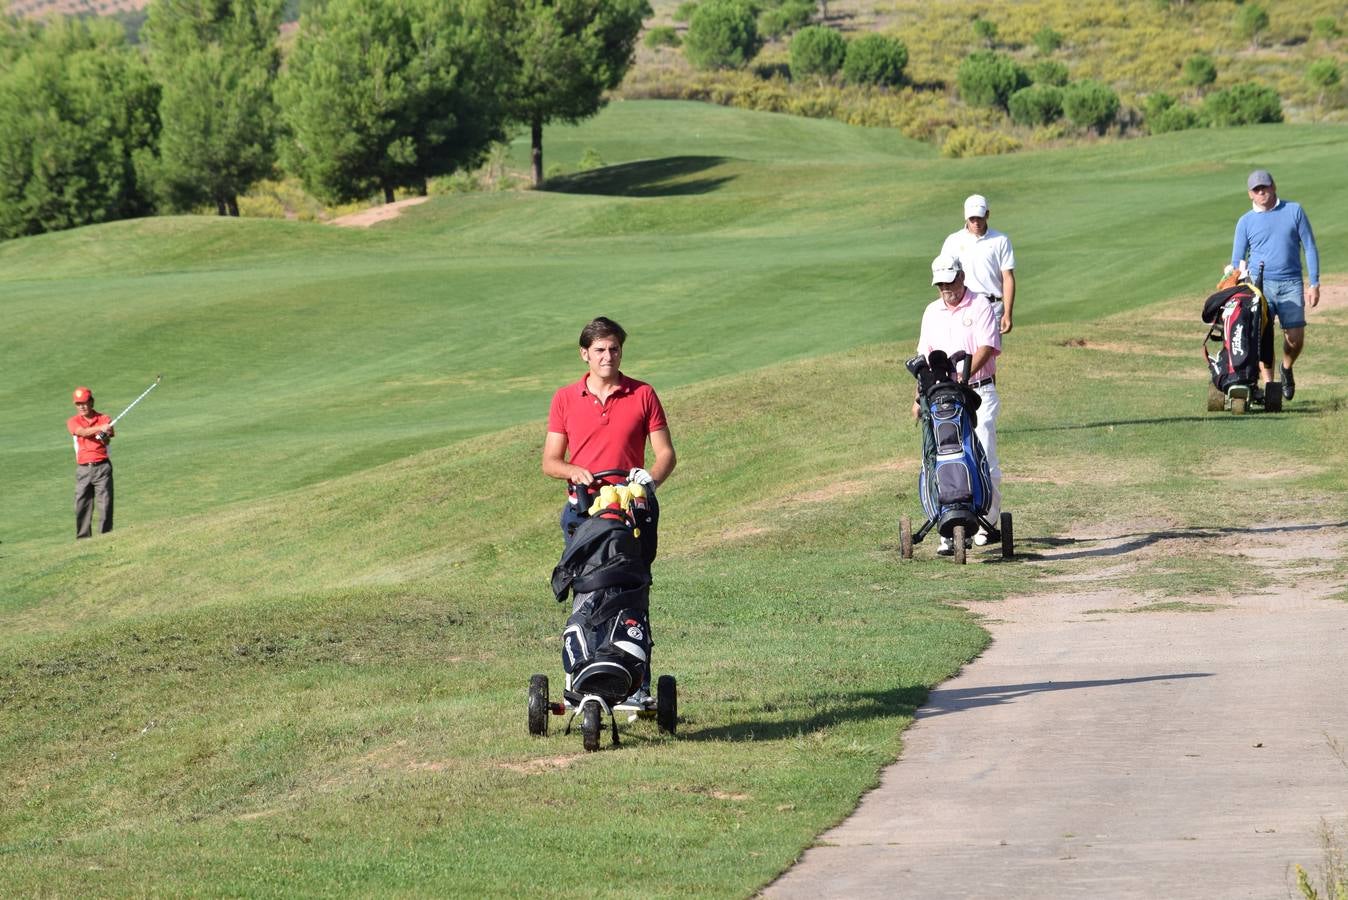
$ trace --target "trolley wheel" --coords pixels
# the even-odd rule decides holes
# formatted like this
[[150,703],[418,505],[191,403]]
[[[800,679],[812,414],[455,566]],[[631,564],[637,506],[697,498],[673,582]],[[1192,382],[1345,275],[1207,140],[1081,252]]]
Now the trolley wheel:
[[543,674],[535,674],[530,677],[528,700],[528,728],[531,735],[543,736],[547,734],[550,710],[549,701],[549,685],[547,676]]
[[1003,511],[1000,515],[1000,521],[1001,543],[1002,555],[1004,559],[1011,559],[1014,555],[1013,528],[1012,513]]
[[584,706],[581,713],[581,730],[584,749],[588,752],[593,752],[598,750],[600,746],[600,737],[601,715],[599,704],[593,701],[589,701]]
[[675,677],[671,675],[661,675],[657,682],[657,720],[660,730],[671,735],[675,734],[677,723],[677,686]]
[[1233,415],[1241,415],[1245,414],[1247,407],[1247,399],[1243,397],[1232,397],[1230,410]]
[[1282,411],[1283,401],[1282,386],[1280,382],[1267,382],[1265,389],[1265,411],[1276,412]]
[[1223,410],[1225,406],[1225,394],[1209,381],[1207,408],[1208,412],[1219,412]]
[[913,534],[911,520],[909,516],[905,515],[900,518],[900,544],[901,558],[906,559],[912,559],[913,555]]
[[954,563],[962,565],[966,563],[966,535],[967,529],[965,525],[956,525],[953,530],[951,541],[952,541],[954,556]]

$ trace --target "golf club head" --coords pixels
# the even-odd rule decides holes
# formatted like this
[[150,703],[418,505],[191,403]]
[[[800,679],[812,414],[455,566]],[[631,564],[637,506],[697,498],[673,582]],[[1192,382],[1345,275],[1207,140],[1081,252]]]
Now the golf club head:
[[919,354],[909,359],[905,362],[906,369],[916,378],[920,377],[920,373],[928,368],[928,363],[925,357]]

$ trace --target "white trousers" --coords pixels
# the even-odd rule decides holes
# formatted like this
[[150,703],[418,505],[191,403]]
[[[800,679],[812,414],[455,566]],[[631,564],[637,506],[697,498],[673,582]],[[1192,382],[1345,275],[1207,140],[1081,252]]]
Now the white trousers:
[[990,471],[992,487],[992,500],[988,515],[989,522],[998,527],[1001,507],[1001,495],[1000,486],[1002,476],[997,447],[996,422],[1000,409],[1000,400],[995,384],[990,382],[973,389],[983,400],[977,412],[977,422],[975,433],[984,450]]

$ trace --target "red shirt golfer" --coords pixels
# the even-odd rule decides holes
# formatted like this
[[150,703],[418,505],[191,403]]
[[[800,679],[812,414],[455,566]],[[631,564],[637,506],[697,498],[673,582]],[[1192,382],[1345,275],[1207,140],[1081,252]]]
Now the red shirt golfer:
[[75,445],[77,467],[75,497],[76,539],[91,537],[94,504],[96,499],[99,512],[99,533],[109,533],[113,527],[113,474],[108,452],[108,443],[115,434],[110,418],[94,409],[94,397],[88,387],[78,387],[72,392],[77,414],[68,419],[67,426]]

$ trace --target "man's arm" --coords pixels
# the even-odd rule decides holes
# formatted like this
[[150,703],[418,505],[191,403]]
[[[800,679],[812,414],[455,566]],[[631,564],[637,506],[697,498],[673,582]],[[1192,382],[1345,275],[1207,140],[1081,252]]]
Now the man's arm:
[[592,473],[582,467],[568,463],[565,459],[568,443],[566,434],[548,431],[542,455],[542,470],[545,475],[579,485],[587,485],[595,481]]
[[1306,292],[1306,300],[1311,307],[1318,307],[1319,295],[1319,265],[1318,250],[1308,218],[1302,208],[1298,223],[1298,234],[1306,255],[1307,271],[1309,282],[1309,286]]
[[973,356],[969,371],[972,375],[980,370],[997,351],[994,347],[985,345],[977,348]]
[[1246,233],[1246,219],[1243,215],[1237,222],[1233,243],[1232,254],[1230,263],[1233,268],[1237,268],[1245,257],[1248,246],[1248,237]]
[[999,326],[1002,334],[1009,333],[1012,329],[1012,310],[1015,292],[1015,277],[1013,269],[1002,269],[1002,299],[1004,306],[1003,315]]
[[648,470],[657,485],[662,484],[673,471],[677,463],[677,458],[668,427],[649,434],[649,438],[654,457],[654,461]]

